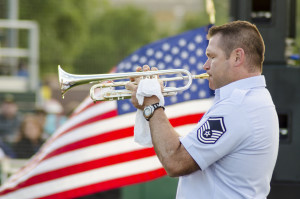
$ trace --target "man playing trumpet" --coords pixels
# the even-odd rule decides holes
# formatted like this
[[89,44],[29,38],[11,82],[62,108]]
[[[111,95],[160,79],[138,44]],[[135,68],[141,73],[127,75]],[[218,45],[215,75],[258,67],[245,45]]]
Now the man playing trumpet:
[[[203,67],[209,75],[209,87],[215,91],[215,99],[214,104],[202,118],[192,131],[184,137],[180,137],[171,125],[162,107],[157,105],[160,101],[156,96],[145,97],[142,106],[137,102],[136,93],[138,86],[133,83],[127,83],[126,88],[132,92],[132,102],[135,107],[144,111],[145,118],[149,121],[152,142],[157,155],[169,176],[174,177],[180,177],[177,192],[177,198],[232,199],[249,198],[266,198],[270,190],[270,182],[277,157],[279,141],[279,128],[277,114],[271,97],[267,89],[262,69],[265,48],[263,40],[256,26],[244,21],[235,21],[224,25],[212,27],[208,33],[209,42],[206,53],[208,59]],[[137,70],[150,71],[149,65]]]

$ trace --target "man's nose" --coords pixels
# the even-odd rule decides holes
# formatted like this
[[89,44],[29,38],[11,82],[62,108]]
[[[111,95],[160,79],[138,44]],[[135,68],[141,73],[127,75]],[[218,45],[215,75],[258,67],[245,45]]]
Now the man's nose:
[[210,67],[210,63],[209,59],[208,59],[203,66],[203,69],[207,71],[207,69],[208,71]]

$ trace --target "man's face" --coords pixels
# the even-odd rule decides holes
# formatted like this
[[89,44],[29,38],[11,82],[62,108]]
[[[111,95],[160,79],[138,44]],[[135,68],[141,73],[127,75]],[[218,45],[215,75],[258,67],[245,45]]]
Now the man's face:
[[225,53],[219,46],[220,42],[222,38],[220,34],[216,34],[210,38],[208,46],[206,52],[206,54],[208,58],[206,62],[203,67],[210,76],[209,79],[209,87],[213,90],[217,89],[230,83],[230,68],[231,70],[230,63],[230,59],[226,59],[226,57]]

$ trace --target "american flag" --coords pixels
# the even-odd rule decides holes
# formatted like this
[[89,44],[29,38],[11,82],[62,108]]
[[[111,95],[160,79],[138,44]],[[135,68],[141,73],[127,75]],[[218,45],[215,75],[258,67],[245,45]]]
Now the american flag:
[[[0,189],[0,198],[4,199],[41,198],[73,198],[156,179],[167,175],[156,156],[153,148],[147,148],[139,145],[133,141],[133,133],[136,109],[132,107],[129,100],[99,102],[94,104],[90,98],[86,98],[77,108],[69,119],[46,142],[36,155],[32,157],[28,164],[11,177]],[[117,67],[117,72],[130,72],[135,71],[136,66],[141,66],[145,64],[163,69],[185,68],[193,74],[199,74],[204,72],[202,67],[206,60],[205,52],[207,45],[206,35],[210,26],[206,26],[196,29],[146,45],[123,60]],[[206,80],[194,80],[190,89],[175,96],[166,98],[166,113],[177,132],[183,135],[190,131],[212,104],[212,93]],[[168,86],[180,86],[174,83]]]

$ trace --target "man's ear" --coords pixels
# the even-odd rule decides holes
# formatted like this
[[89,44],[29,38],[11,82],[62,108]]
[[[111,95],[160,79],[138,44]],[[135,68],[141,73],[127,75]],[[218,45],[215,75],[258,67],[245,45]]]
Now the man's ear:
[[245,53],[243,49],[242,48],[238,48],[232,51],[233,55],[232,53],[233,59],[233,61],[235,66],[239,66],[245,62]]

